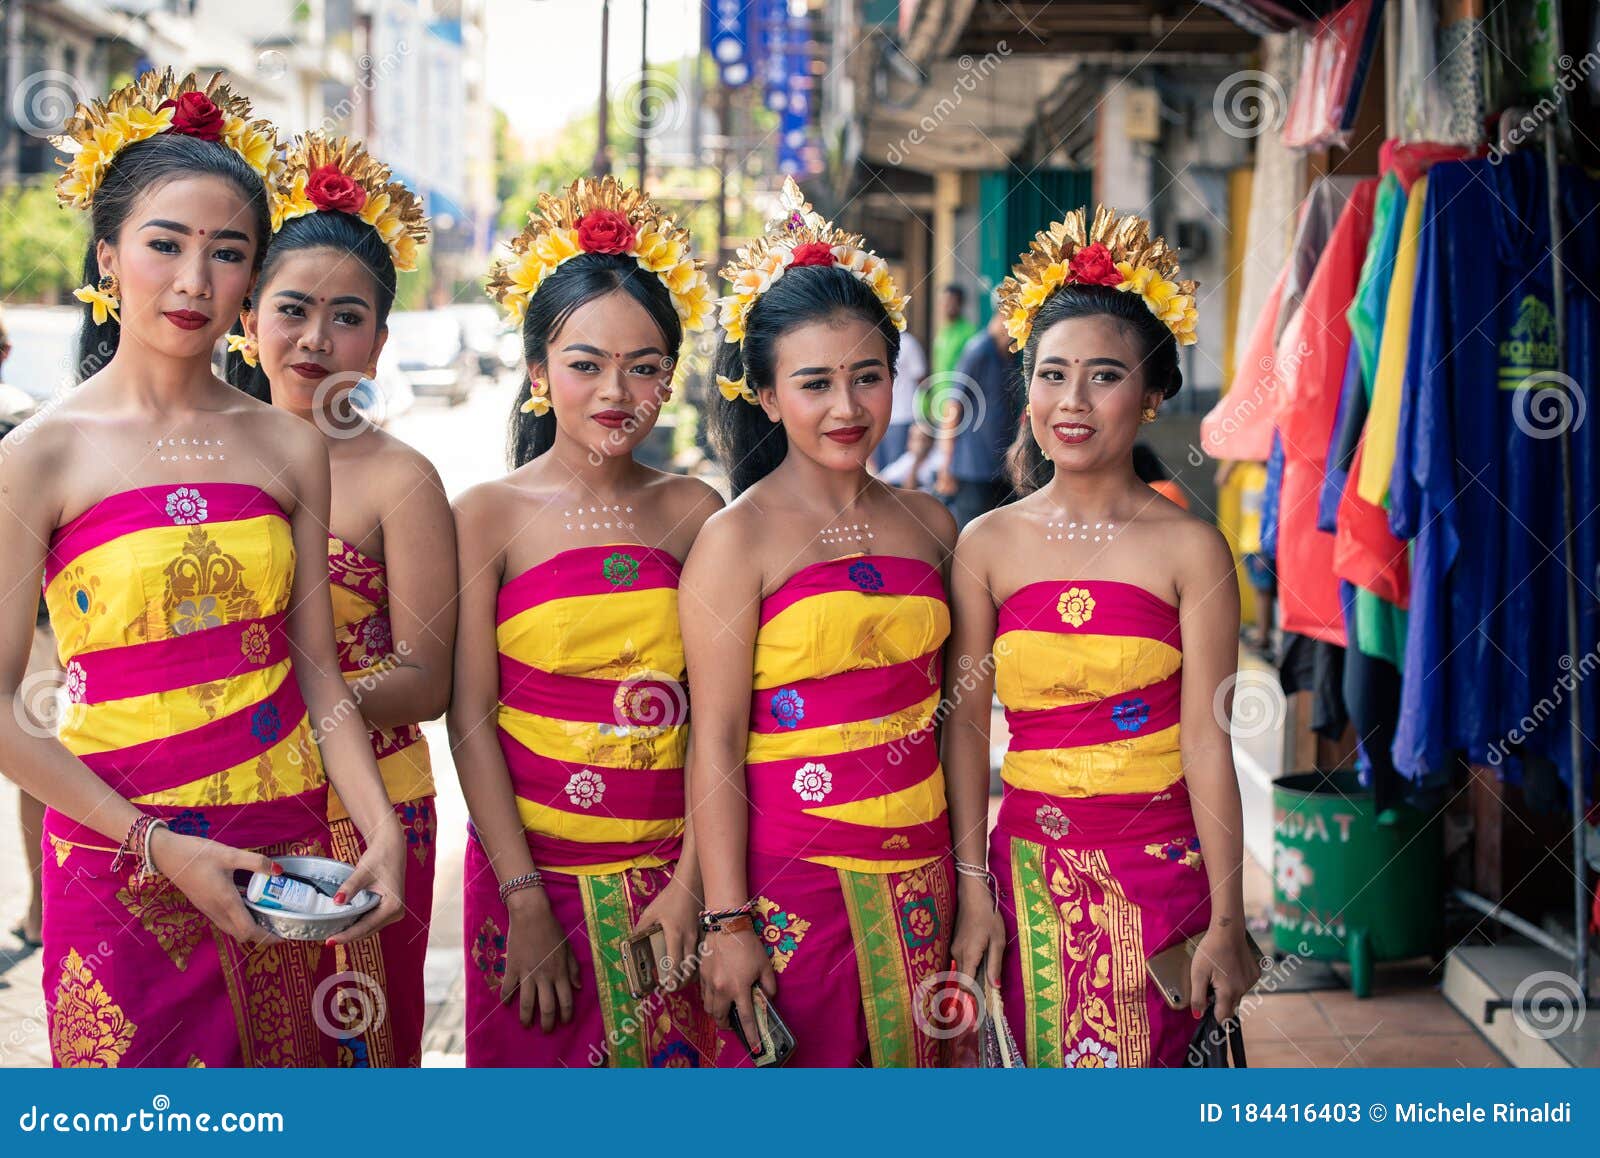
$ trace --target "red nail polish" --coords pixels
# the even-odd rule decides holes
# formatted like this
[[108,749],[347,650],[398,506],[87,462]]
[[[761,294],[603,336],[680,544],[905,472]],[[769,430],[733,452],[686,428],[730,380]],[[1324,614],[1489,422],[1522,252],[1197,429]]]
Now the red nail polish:
[[343,891],[339,891],[333,898],[336,904],[344,904],[346,901],[346,895]]
[[271,866],[273,875],[283,875],[284,870],[280,864],[274,861]]

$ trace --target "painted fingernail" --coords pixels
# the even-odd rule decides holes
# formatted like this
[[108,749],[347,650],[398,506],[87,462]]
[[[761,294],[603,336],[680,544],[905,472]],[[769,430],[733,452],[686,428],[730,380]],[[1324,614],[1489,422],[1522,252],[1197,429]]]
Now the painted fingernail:
[[283,875],[284,870],[280,864],[274,861],[271,866],[272,872],[275,875]]
[[346,900],[346,893],[341,890],[334,895],[334,902],[338,904],[343,904]]

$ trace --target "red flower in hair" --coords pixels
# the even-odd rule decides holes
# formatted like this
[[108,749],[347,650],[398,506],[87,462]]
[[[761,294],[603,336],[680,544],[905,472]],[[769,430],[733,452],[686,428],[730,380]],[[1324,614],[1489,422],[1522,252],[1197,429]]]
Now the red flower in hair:
[[170,107],[174,109],[171,131],[210,141],[220,141],[225,127],[223,113],[204,92],[190,91],[161,103],[158,108],[162,109]]
[[1081,284],[1115,286],[1123,280],[1108,249],[1102,243],[1094,243],[1079,250],[1068,262],[1069,282]]
[[629,251],[635,243],[636,231],[623,213],[607,209],[595,209],[584,215],[576,224],[579,244],[583,251],[591,253],[623,254]]
[[367,199],[366,191],[356,182],[332,164],[327,164],[309,172],[306,183],[306,196],[319,211],[331,211],[356,214],[363,208]]
[[794,249],[790,265],[795,267],[802,266],[827,266],[835,264],[835,258],[828,243],[819,241],[803,243]]

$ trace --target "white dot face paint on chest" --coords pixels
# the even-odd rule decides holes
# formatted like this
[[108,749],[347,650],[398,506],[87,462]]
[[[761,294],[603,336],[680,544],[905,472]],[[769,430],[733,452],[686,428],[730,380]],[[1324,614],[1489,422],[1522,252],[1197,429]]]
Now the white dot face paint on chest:
[[1048,542],[1068,541],[1101,543],[1111,541],[1116,531],[1116,523],[1109,521],[1100,521],[1094,522],[1070,520],[1049,520],[1046,524],[1044,539]]
[[822,529],[818,536],[821,543],[832,546],[851,544],[864,544],[875,538],[868,522],[840,524]]
[[637,533],[633,506],[629,504],[600,504],[596,503],[563,510],[563,529],[568,532],[586,534],[597,531]]
[[222,448],[225,441],[219,438],[202,438],[183,436],[158,438],[155,443],[159,462],[206,462],[227,461]]

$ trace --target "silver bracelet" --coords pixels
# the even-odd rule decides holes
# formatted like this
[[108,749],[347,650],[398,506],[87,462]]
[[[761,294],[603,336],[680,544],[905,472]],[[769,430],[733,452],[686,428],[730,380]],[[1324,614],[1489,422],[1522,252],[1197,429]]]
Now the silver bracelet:
[[542,874],[538,869],[534,869],[529,872],[502,882],[499,886],[499,895],[503,905],[508,904],[509,897],[514,893],[528,888],[543,887]]

